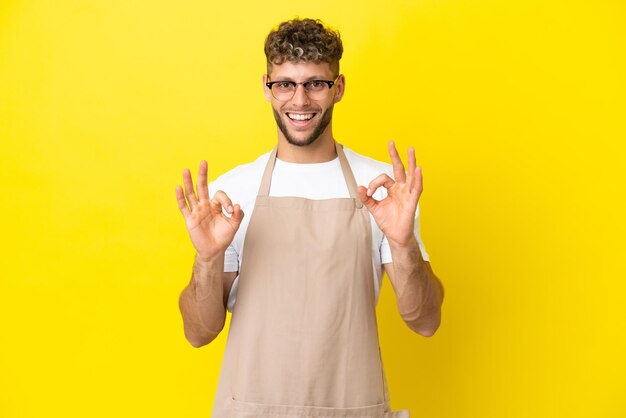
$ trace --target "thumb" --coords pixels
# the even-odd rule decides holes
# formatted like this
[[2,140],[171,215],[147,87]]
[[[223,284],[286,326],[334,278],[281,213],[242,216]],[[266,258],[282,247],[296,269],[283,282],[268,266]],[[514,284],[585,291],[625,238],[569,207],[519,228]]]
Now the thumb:
[[367,195],[367,190],[368,189],[363,186],[358,186],[357,190],[360,198],[362,202],[370,212],[373,210],[378,203],[373,197]]
[[233,212],[230,218],[229,219],[230,223],[236,228],[238,228],[244,216],[244,213],[241,208],[239,204],[235,204],[233,208]]

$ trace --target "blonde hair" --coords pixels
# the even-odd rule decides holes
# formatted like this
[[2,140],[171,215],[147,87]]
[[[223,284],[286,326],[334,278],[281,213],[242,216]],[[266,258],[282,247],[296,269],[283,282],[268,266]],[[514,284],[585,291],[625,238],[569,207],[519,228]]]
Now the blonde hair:
[[279,24],[276,28],[269,33],[266,39],[264,48],[267,61],[267,70],[269,75],[273,64],[279,65],[287,61],[295,63],[300,62],[327,62],[337,76],[339,72],[339,62],[343,53],[343,47],[339,32],[330,28],[318,19],[302,19],[296,18]]

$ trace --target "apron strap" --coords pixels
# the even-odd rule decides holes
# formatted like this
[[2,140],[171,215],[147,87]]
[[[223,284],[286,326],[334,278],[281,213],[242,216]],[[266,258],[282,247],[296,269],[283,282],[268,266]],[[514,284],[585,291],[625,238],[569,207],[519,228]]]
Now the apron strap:
[[269,192],[271,183],[272,175],[275,164],[276,157],[277,151],[277,147],[274,147],[271,153],[262,178],[261,183],[258,194],[258,196],[262,196],[266,197],[269,196]]
[[[343,146],[336,142],[335,143],[335,147],[340,163],[343,175],[351,198],[355,199],[355,204],[358,209],[362,209],[363,205],[357,191],[357,186],[355,178],[343,151]],[[271,184],[272,175],[275,164],[277,152],[277,147],[274,148],[270,154],[269,159],[264,172],[258,194],[258,196],[269,196],[269,192]]]
[[335,142],[337,154],[339,158],[343,174],[351,197],[355,200],[355,204],[358,209],[361,209],[363,206],[362,202],[358,194],[356,181],[343,150],[343,145]]

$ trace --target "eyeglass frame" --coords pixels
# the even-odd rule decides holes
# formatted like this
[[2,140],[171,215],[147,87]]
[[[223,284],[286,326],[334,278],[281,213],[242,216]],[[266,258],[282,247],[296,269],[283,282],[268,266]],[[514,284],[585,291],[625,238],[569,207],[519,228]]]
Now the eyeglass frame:
[[[337,81],[341,75],[340,73],[334,80],[324,80],[316,79],[310,80],[303,82],[296,82],[289,80],[280,80],[268,82],[264,83],[268,88],[275,99],[281,101],[286,101],[290,100],[294,97],[297,90],[298,85],[302,85],[304,88],[305,94],[309,97],[306,85],[310,83],[316,82],[320,82],[324,83],[328,85],[328,91],[330,91]],[[272,86],[277,83],[290,83],[294,88],[292,96],[288,99],[283,100],[276,98],[272,89]],[[269,74],[267,77],[269,78]]]

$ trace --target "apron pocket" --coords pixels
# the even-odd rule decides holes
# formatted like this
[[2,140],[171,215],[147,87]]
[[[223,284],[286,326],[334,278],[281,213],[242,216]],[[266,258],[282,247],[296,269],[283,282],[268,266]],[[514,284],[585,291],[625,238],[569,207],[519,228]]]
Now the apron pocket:
[[[306,418],[310,417],[321,418],[408,418],[408,411],[402,411],[387,413],[384,412],[384,403],[364,407],[344,408],[305,406],[273,405],[244,402],[232,399],[232,411],[231,418]],[[394,415],[406,412],[406,415]]]

